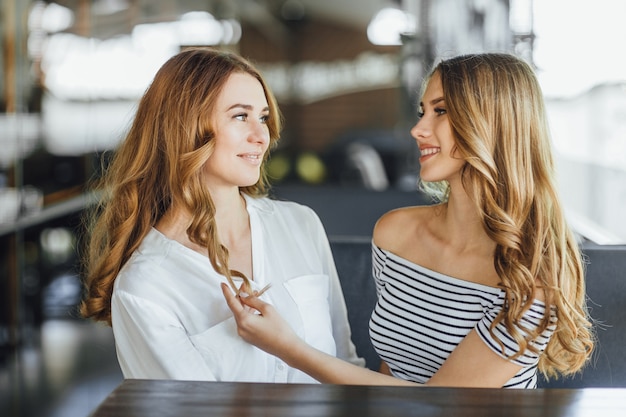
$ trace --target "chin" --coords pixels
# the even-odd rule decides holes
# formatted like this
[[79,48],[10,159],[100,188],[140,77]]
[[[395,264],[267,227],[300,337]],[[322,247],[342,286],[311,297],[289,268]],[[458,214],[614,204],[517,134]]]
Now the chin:
[[259,182],[260,178],[260,176],[256,176],[255,178],[249,178],[245,180],[243,180],[239,182],[239,187],[248,187],[253,186]]

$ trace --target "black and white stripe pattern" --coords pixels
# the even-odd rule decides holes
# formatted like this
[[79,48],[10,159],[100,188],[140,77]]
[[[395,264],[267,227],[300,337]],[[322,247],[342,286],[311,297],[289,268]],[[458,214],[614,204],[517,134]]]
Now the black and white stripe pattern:
[[[373,273],[379,298],[370,320],[370,334],[373,346],[379,355],[388,365],[395,376],[403,379],[424,383],[437,371],[449,355],[469,332],[475,328],[482,339],[490,348],[505,358],[520,350],[503,325],[497,325],[494,334],[497,340],[489,332],[490,325],[504,305],[504,290],[454,278],[424,268],[373,245]],[[524,368],[506,384],[504,388],[535,388],[537,380],[536,371],[538,356],[528,351],[513,361]],[[524,317],[524,326],[532,328],[537,326],[545,311],[544,303],[536,301]],[[554,325],[533,343],[540,351],[544,349],[554,329]],[[504,355],[499,341],[505,345]]]

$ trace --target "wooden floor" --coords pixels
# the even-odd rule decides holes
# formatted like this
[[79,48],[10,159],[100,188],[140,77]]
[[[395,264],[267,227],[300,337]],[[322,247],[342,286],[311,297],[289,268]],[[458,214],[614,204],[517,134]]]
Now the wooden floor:
[[122,375],[116,358],[112,333],[110,327],[76,319],[60,320],[46,320],[40,327],[23,338],[28,341],[18,350],[10,353],[0,364],[0,416],[21,417],[87,417],[105,397],[118,385],[122,382]]

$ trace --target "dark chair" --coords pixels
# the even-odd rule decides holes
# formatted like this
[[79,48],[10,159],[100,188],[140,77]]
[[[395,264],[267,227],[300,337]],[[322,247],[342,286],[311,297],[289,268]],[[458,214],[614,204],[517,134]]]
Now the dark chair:
[[356,347],[358,354],[366,360],[366,366],[373,370],[378,370],[380,365],[380,359],[372,347],[369,335],[369,319],[376,302],[376,289],[372,274],[371,251],[371,239],[366,237],[347,237],[343,238],[332,238],[330,241],[336,266],[342,287],[347,306],[349,320],[352,332],[352,339]]
[[331,238],[337,236],[358,236],[371,237],[375,223],[381,215],[395,208],[414,205],[420,205],[432,203],[432,199],[417,191],[404,191],[396,189],[388,189],[384,191],[374,191],[363,188],[331,186],[313,186],[282,185],[273,187],[272,192],[275,199],[293,201],[309,206],[316,212],[324,225],[326,232]]
[[597,343],[589,364],[579,373],[573,376],[549,381],[541,380],[538,387],[551,388],[619,387],[626,387],[626,246],[603,246],[586,243],[582,246],[586,261],[586,283],[590,313],[596,324]]

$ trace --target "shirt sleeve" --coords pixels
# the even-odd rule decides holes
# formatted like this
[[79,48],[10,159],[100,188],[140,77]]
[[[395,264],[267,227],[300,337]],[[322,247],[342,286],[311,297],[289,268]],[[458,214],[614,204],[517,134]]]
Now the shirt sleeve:
[[321,262],[329,277],[329,303],[333,329],[332,330],[336,345],[337,351],[337,357],[344,360],[361,367],[365,367],[365,360],[357,355],[356,348],[351,339],[351,330],[348,318],[347,309],[329,241],[322,223],[316,213],[311,209],[309,209],[312,217],[315,231],[314,235],[318,245]]
[[[502,310],[504,305],[504,290],[494,303],[493,307],[487,313],[476,325],[476,331],[487,346],[497,354],[503,358],[508,359],[512,356],[520,351],[519,345],[511,335],[502,322],[498,323],[491,334],[490,329],[491,325]],[[540,354],[544,351],[556,327],[556,315],[551,313],[551,323],[542,334],[529,343],[537,349],[537,353],[533,353],[528,349],[521,355],[511,362],[524,367],[534,366],[538,363]],[[526,311],[521,320],[521,326],[517,326],[517,331],[524,335],[528,333],[524,328],[531,330],[536,329],[539,325],[546,312],[546,306],[541,301],[535,300],[528,311]],[[502,349],[502,344],[504,347],[504,353]]]
[[112,324],[119,363],[125,378],[142,379],[169,379],[215,381],[215,377],[191,341],[186,332],[176,317],[152,301],[144,299],[118,289],[114,293],[112,300]]

